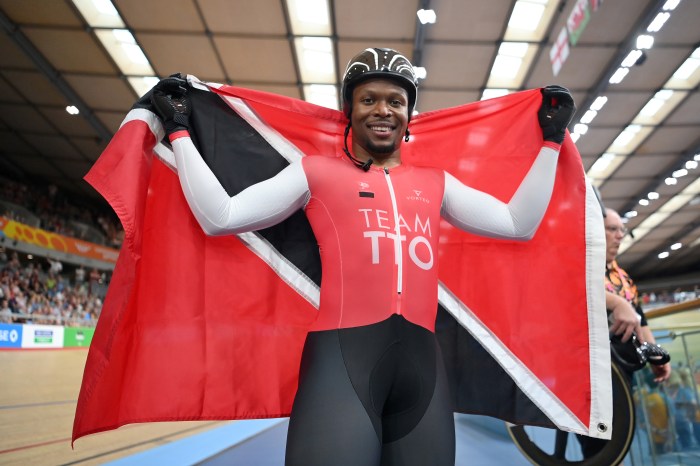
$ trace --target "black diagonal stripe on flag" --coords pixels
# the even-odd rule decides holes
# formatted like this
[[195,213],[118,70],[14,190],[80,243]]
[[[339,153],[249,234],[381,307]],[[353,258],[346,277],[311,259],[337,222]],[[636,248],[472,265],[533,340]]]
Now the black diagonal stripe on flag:
[[[192,100],[193,112],[193,124],[192,139],[205,160],[230,196],[232,196],[255,183],[271,178],[285,168],[289,163],[267,140],[246,121],[234,111],[215,93],[193,89],[189,94]],[[299,211],[280,224],[257,232],[275,249],[317,285],[321,284],[321,268],[320,257],[315,237],[308,221],[303,212]]]

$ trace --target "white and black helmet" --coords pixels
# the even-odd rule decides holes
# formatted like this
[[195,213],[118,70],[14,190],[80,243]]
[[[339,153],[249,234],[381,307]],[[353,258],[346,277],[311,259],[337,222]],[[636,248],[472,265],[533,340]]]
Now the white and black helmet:
[[384,78],[393,80],[407,91],[408,97],[408,113],[410,118],[416,103],[417,93],[417,79],[412,65],[407,58],[395,50],[386,48],[367,48],[350,60],[344,74],[341,93],[343,100],[343,111],[349,119],[352,108],[352,95],[355,85],[370,78]]

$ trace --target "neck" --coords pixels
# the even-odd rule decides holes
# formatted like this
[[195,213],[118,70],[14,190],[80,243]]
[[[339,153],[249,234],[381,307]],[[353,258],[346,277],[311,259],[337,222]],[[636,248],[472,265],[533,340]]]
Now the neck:
[[363,148],[353,143],[352,148],[354,156],[358,159],[364,162],[371,159],[374,166],[385,168],[393,168],[401,165],[401,159],[400,150],[397,150],[389,154],[381,153],[370,153]]

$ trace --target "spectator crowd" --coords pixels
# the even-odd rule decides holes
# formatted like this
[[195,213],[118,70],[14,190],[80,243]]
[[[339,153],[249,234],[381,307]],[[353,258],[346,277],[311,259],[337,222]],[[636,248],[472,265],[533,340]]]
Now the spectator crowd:
[[52,259],[47,260],[45,266],[39,261],[20,262],[19,256],[15,251],[8,256],[4,249],[0,254],[0,323],[25,323],[73,326],[94,326],[101,312],[104,287],[100,286],[106,279],[106,275],[95,270],[86,277],[84,269],[80,266],[76,271],[75,278],[71,280],[61,273],[62,265],[60,261]]
[[[123,230],[117,218],[109,210],[100,211],[93,206],[88,205],[83,201],[64,195],[56,185],[51,184],[46,187],[31,186],[19,183],[0,177],[0,201],[5,201],[2,205],[0,215],[24,223],[30,223],[26,211],[40,220],[38,225],[32,225],[47,231],[84,240],[95,241],[94,237],[87,237],[87,230],[92,229],[98,230],[104,238],[103,245],[119,248],[123,239]],[[12,205],[19,206],[27,211],[12,208]]]

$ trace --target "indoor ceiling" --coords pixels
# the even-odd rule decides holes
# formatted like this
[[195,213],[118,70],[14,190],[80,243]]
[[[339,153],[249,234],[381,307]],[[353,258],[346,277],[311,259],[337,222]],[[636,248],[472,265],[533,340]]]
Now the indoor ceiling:
[[[630,216],[628,226],[635,234],[625,245],[619,260],[641,282],[660,282],[671,277],[678,284],[684,274],[700,274],[700,170],[691,163],[700,151],[700,69],[691,67],[700,60],[700,0],[683,0],[672,10],[675,0],[549,0],[548,13],[534,39],[518,39],[530,43],[519,73],[510,83],[494,81],[493,72],[504,41],[514,40],[508,25],[514,11],[519,11],[515,0],[321,0],[330,20],[328,32],[315,34],[329,38],[333,60],[332,83],[336,85],[348,60],[361,49],[372,46],[397,48],[428,72],[421,84],[417,108],[421,112],[479,100],[487,87],[505,87],[513,91],[556,83],[571,89],[579,108],[569,130],[583,133],[584,127],[576,127],[601,95],[608,99],[577,143],[585,168],[608,206]],[[73,0],[0,0],[0,21],[5,32],[0,38],[0,174],[13,179],[55,184],[70,192],[97,198],[97,194],[82,180],[137,97],[134,81],[149,73],[127,71],[99,38],[107,30],[91,25]],[[157,77],[183,71],[206,81],[221,82],[309,99],[298,46],[300,37],[289,9],[302,0],[113,0],[116,10]],[[627,63],[624,80],[611,85],[610,81],[642,33],[653,35],[654,43],[636,63]],[[569,19],[570,52],[555,77],[551,56]],[[433,8],[438,20],[433,24],[421,24],[415,11]],[[648,26],[667,10],[671,15],[659,31],[647,33]],[[680,83],[677,70],[684,64],[691,77]],[[65,110],[71,104],[81,111],[73,116]],[[655,114],[647,104],[658,104]],[[546,0],[525,0],[546,5]]]

